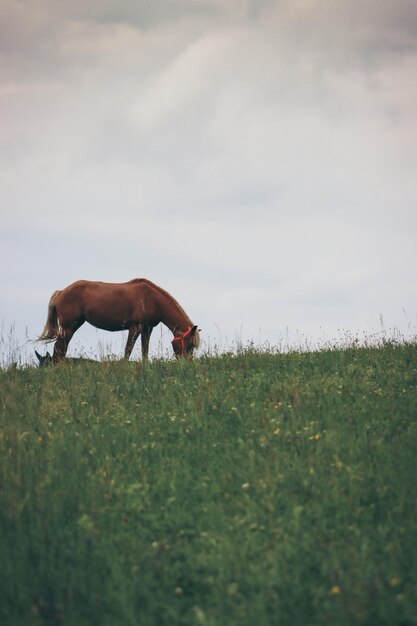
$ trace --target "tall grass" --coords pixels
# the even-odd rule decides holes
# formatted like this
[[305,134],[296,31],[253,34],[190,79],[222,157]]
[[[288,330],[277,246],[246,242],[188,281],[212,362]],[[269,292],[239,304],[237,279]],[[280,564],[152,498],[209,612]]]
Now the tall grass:
[[0,623],[7,625],[217,625],[328,625],[368,624],[408,626],[416,624],[417,606],[417,523],[415,490],[417,435],[417,345],[388,343],[380,347],[281,354],[250,350],[187,361],[155,360],[147,364],[109,362],[43,369],[25,368],[0,372],[1,437],[0,442]]

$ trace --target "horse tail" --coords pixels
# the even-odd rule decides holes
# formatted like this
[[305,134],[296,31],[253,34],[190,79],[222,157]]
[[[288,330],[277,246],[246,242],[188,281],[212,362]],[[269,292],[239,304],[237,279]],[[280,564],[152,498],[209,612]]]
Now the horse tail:
[[59,289],[52,294],[48,306],[48,315],[46,323],[43,331],[38,338],[39,341],[52,341],[57,338],[59,330],[59,324],[56,306],[55,303],[56,298],[61,292]]

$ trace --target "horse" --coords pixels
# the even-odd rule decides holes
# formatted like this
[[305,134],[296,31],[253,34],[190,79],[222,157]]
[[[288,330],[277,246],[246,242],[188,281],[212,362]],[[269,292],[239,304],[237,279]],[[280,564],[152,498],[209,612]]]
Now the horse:
[[[53,358],[51,354],[47,351],[45,355],[40,355],[35,349],[35,354],[38,360],[39,364],[39,368],[46,367],[53,364]],[[65,357],[64,361],[70,364],[93,363],[98,363],[97,360],[81,357],[77,358],[71,358]]]
[[199,331],[173,296],[146,278],[136,278],[124,283],[111,283],[81,280],[74,282],[62,290],[55,291],[49,300],[47,320],[42,334],[38,337],[38,341],[50,342],[56,340],[52,359],[55,364],[65,358],[69,343],[74,334],[86,321],[97,328],[112,331],[128,330],[128,336],[124,354],[124,359],[129,359],[137,339],[141,334],[142,359],[148,359],[149,341],[153,328],[160,323],[166,325],[173,334],[172,347],[176,358],[184,356],[192,356],[193,351],[200,346]]

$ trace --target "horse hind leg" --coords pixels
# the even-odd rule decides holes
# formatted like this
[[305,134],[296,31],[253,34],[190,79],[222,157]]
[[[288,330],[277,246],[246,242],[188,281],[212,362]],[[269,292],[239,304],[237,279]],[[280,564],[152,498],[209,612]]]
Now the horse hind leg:
[[75,324],[71,326],[61,327],[59,334],[54,347],[53,356],[53,362],[57,363],[65,358],[69,343],[71,339],[74,334],[81,326],[84,323],[85,319],[79,319]]
[[61,329],[55,344],[53,354],[53,363],[57,363],[63,359],[64,359],[67,351],[68,345],[73,333],[71,334],[67,333],[67,331]]

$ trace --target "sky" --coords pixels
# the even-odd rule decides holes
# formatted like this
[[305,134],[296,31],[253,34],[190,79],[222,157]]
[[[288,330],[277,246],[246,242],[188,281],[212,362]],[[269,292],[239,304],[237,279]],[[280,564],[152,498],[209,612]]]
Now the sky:
[[[146,277],[171,292],[202,331],[203,349],[226,349],[238,343],[277,346],[309,344],[382,334],[414,337],[417,333],[417,174],[417,3],[413,0],[263,0],[152,0],[0,0],[0,318],[3,352],[13,346],[31,359],[35,345],[29,342],[43,330],[50,294],[81,278],[119,283],[137,277]],[[102,333],[84,325],[73,339],[69,354],[107,352],[122,355],[125,333]],[[151,340],[151,353],[158,354],[170,343],[170,331],[157,327]]]

